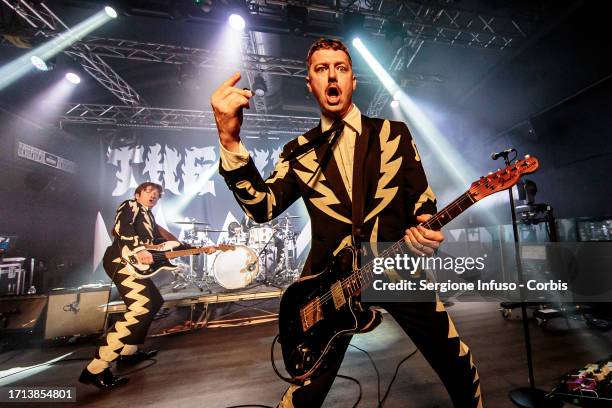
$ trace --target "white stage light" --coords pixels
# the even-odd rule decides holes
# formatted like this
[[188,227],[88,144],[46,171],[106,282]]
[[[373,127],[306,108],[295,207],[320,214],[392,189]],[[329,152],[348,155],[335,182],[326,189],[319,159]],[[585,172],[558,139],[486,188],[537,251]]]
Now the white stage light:
[[238,14],[231,14],[229,18],[229,23],[232,28],[238,31],[243,31],[246,25],[244,18]]
[[66,80],[68,80],[70,83],[75,84],[75,85],[80,83],[81,81],[80,77],[76,74],[72,72],[68,72],[65,76]]
[[352,42],[353,46],[358,47],[363,45],[362,40],[361,42],[360,38],[357,37],[352,40]]
[[114,19],[115,18],[116,18],[118,14],[117,13],[114,8],[110,7],[111,6],[106,6],[104,9],[105,13],[110,17]]
[[395,101],[399,101],[401,98],[402,92],[401,90],[397,90],[393,95],[393,100]]
[[400,104],[398,100],[392,100],[390,104],[391,108],[395,108],[399,107]]
[[44,71],[48,71],[50,69],[49,68],[45,61],[41,58],[35,55],[31,56],[30,61],[38,70]]

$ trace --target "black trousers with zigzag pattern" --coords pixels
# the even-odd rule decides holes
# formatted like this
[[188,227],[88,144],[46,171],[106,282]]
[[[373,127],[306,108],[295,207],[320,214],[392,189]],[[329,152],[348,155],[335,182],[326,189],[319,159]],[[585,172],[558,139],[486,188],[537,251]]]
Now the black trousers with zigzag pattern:
[[[438,300],[434,302],[408,303],[388,303],[379,305],[385,308],[414,343],[439,376],[446,388],[455,407],[460,408],[473,408],[482,407],[482,401],[479,377],[470,352],[467,346],[460,339],[452,321],[444,308],[443,304]],[[310,384],[301,387],[291,386],[281,401],[280,408],[292,407],[299,408],[310,408],[321,407],[333,383],[351,339],[349,335],[339,340],[328,368],[324,373],[312,380]]]
[[115,284],[126,306],[126,313],[108,330],[96,352],[96,357],[105,361],[110,362],[116,359],[124,345],[135,345],[144,344],[149,327],[164,301],[158,289],[150,279],[139,279],[135,277],[128,266],[119,263],[119,259],[111,256],[104,256],[104,268]]

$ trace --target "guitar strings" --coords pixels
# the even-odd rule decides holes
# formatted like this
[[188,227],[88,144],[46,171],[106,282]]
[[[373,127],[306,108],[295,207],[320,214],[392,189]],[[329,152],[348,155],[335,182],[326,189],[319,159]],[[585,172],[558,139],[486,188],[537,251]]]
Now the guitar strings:
[[[460,208],[459,201],[469,198],[471,202],[464,208],[461,210],[465,210],[475,202],[467,191],[448,205],[441,211],[436,214],[429,220],[423,224],[427,224],[442,214],[448,213],[450,209],[456,206]],[[362,277],[356,275],[361,275],[361,271],[368,268],[374,261],[370,261],[369,263],[360,268],[360,272],[354,275],[353,274],[341,281],[341,285],[344,285],[349,279],[357,279],[362,280]],[[389,248],[381,253],[383,257],[391,252],[395,252],[395,248],[405,242],[403,239],[395,243]],[[319,305],[328,301],[332,296],[331,290],[330,290],[319,298]],[[318,307],[313,300],[308,306],[303,309],[305,313],[310,313]]]
[[[437,213],[430,219],[421,225],[429,225],[435,219],[436,219],[443,214],[448,214],[450,210],[456,206],[463,212],[465,210],[476,202],[470,194],[468,190],[448,205],[441,211]],[[330,289],[324,295],[320,297],[318,302],[312,301],[307,306],[302,309],[304,312],[309,314],[318,309],[321,304],[326,302],[333,296]],[[349,275],[349,276],[340,282],[342,286],[351,279],[358,280],[356,279],[362,280],[362,271],[368,268],[374,261],[370,261],[360,269],[358,273]],[[391,252],[396,252],[393,250],[396,246],[400,246],[406,242],[402,238],[389,248],[381,253],[383,256]],[[460,201],[464,200],[468,198],[471,202],[464,208],[461,208]],[[480,185],[476,190],[477,193],[486,189],[486,185]]]

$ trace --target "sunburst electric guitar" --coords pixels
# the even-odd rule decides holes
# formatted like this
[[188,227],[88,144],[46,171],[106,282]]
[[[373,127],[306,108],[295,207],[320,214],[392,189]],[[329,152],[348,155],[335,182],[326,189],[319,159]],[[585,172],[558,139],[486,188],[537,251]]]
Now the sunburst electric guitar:
[[[326,367],[326,357],[334,347],[336,339],[343,335],[361,333],[372,330],[382,321],[380,313],[361,307],[359,296],[363,289],[371,284],[375,276],[371,263],[362,267],[358,266],[358,250],[348,245],[336,255],[323,271],[317,274],[302,278],[288,287],[282,296],[279,314],[279,338],[286,370],[295,382],[303,382],[315,376]],[[422,225],[427,229],[438,230],[476,202],[490,195],[513,186],[523,174],[528,174],[537,170],[539,163],[535,157],[526,157],[505,168],[473,182],[468,190]],[[385,256],[391,257],[408,251],[402,238],[385,251]]]
[[146,250],[152,254],[153,259],[153,263],[149,265],[140,262],[135,252],[126,247],[123,248],[121,256],[124,261],[132,267],[134,274],[140,278],[149,278],[162,271],[175,271],[180,268],[169,261],[174,258],[205,253],[209,254],[219,250],[223,251],[234,250],[236,246],[223,244],[212,246],[193,248],[182,250],[173,250],[182,244],[177,241],[167,241],[160,244],[154,245],[145,245]]

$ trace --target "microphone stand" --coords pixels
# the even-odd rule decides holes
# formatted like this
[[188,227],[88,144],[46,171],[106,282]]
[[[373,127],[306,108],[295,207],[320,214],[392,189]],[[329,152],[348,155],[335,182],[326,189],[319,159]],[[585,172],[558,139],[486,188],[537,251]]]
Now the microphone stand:
[[[508,189],[514,240],[515,244],[515,260],[517,268],[517,274],[520,290],[521,301],[520,304],[528,370],[528,375],[529,387],[521,387],[510,391],[509,396],[513,403],[519,407],[524,408],[546,408],[561,407],[563,404],[546,397],[547,393],[546,391],[536,388],[535,383],[531,342],[527,311],[525,300],[526,296],[519,243],[519,236],[516,213],[512,188]],[[503,156],[506,166],[510,166],[511,162],[509,156],[513,149],[508,149],[505,151],[492,156],[493,160]]]

